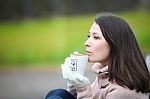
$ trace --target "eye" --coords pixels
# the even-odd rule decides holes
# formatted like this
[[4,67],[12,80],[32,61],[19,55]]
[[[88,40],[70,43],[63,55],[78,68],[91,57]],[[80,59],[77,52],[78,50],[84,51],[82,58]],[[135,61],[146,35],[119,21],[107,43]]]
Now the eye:
[[95,41],[96,40],[101,38],[98,36],[94,36]]

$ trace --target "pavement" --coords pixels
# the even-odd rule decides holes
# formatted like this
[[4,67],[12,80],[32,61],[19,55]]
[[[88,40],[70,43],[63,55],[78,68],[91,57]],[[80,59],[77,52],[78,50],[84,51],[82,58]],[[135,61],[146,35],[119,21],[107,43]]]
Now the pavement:
[[[53,89],[62,88],[66,89],[66,82],[62,77],[61,71],[58,67],[58,69],[53,69],[49,68],[43,69],[43,68],[41,69],[26,69],[8,70],[0,70],[0,99],[44,99],[44,98],[49,91]],[[92,82],[94,79],[94,75],[91,71],[90,67],[88,67],[85,74]]]

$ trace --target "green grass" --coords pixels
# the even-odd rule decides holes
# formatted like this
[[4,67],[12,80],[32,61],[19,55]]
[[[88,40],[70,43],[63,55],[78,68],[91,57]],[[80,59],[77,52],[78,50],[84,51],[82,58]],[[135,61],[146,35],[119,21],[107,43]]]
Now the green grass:
[[[87,32],[87,28],[91,25],[87,23],[91,21],[90,17],[88,22],[87,20],[88,19],[87,17],[85,21],[83,16],[78,16],[76,17],[55,17],[44,19],[40,19],[19,21],[15,21],[0,23],[0,63],[3,64],[24,64],[45,63],[51,63],[62,62],[64,58],[65,57],[72,51],[75,49],[78,50],[84,50],[80,47],[84,44],[80,44],[78,43],[82,43],[85,36]],[[78,22],[83,22],[82,24]]]
[[[36,19],[27,19],[20,21],[16,21],[0,22],[0,64],[42,64],[61,63],[63,62],[65,57],[67,57],[72,51],[77,50],[82,53],[84,52],[84,42],[86,39],[87,34],[91,24],[95,15],[96,14],[92,14],[90,15],[75,16],[69,17],[62,16],[60,17],[55,17]],[[144,54],[149,53],[150,53],[150,44],[149,46],[150,38],[150,27],[149,29],[150,23],[150,13],[142,11],[137,11],[133,12],[128,12],[116,13],[121,16],[126,20],[127,20],[131,27],[132,27],[142,51]]]
[[[65,32],[64,30],[65,26],[64,27],[65,22],[64,18],[57,18],[57,22],[56,23],[56,19],[50,19],[42,20],[44,19],[36,20],[27,20],[20,22],[14,22],[16,21],[9,23],[4,23],[0,25],[0,32],[1,30],[0,39],[0,46],[1,62],[4,63],[28,63],[45,62],[49,62],[56,61],[57,59],[57,57],[61,57],[61,51],[63,52],[65,48],[64,49],[65,39],[65,38],[61,36],[64,36]],[[59,24],[62,26],[57,26],[57,24]]]

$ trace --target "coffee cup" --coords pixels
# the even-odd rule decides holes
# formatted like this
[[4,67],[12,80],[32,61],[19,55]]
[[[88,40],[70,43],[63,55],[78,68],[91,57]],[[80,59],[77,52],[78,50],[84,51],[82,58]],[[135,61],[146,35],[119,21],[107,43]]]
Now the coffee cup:
[[82,75],[84,75],[86,67],[88,60],[88,55],[80,54],[76,51],[72,54],[70,54],[71,64],[72,65],[71,70]]

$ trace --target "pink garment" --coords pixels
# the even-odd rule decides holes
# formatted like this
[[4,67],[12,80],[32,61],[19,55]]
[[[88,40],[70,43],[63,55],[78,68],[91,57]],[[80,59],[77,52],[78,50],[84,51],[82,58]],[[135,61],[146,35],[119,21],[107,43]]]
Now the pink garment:
[[90,85],[87,85],[81,88],[75,89],[74,86],[70,85],[68,85],[68,91],[78,99],[148,99],[148,94],[137,93],[135,90],[131,90],[125,87],[123,87],[119,85],[114,82],[112,83],[108,81],[108,66],[104,67],[102,67],[99,63],[95,63],[92,68],[92,71],[96,73],[96,78],[94,82]]

